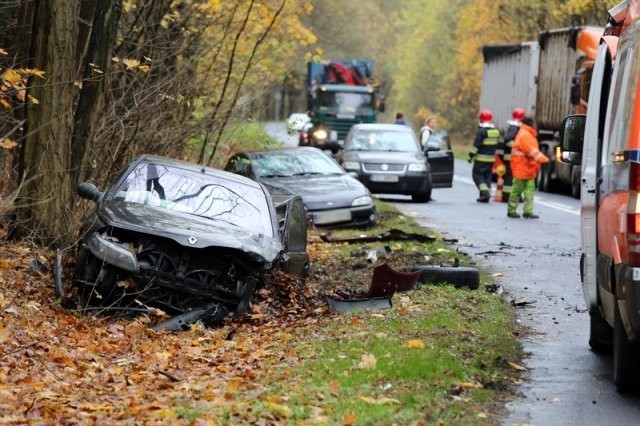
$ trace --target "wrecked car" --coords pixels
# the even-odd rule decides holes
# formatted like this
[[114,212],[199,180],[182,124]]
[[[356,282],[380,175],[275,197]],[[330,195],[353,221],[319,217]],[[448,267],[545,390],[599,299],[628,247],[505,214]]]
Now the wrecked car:
[[97,307],[101,310],[129,308],[133,310],[151,306],[174,316],[163,328],[178,329],[199,320],[207,324],[216,323],[229,314],[238,314],[247,310],[255,288],[261,284],[265,273],[275,268],[303,278],[308,271],[309,259],[306,250],[306,220],[302,200],[298,196],[279,199],[277,204],[262,185],[245,177],[195,164],[157,156],[143,155],[134,160],[115,180],[106,191],[101,192],[92,183],[81,183],[77,188],[79,196],[96,202],[84,220],[77,249],[77,260],[71,283],[77,288],[85,310]]

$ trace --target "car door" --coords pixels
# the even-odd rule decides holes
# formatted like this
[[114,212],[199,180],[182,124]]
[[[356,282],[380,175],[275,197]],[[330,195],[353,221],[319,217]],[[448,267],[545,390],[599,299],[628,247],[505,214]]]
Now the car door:
[[309,271],[309,256],[306,249],[307,243],[307,223],[305,207],[301,197],[297,196],[289,197],[275,195],[274,200],[276,207],[284,251],[283,260],[280,268],[286,273],[297,276],[301,278],[307,278]]
[[437,130],[432,132],[427,142],[426,154],[430,166],[433,186],[435,188],[452,187],[454,168],[454,159],[448,132],[444,130]]

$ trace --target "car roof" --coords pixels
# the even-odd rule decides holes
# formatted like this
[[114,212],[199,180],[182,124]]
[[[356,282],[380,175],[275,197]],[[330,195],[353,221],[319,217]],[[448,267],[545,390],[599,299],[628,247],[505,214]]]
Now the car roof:
[[413,129],[409,126],[402,124],[397,124],[375,123],[360,123],[352,126],[353,131],[354,130],[384,131],[410,132],[414,133]]
[[177,159],[155,155],[147,154],[142,154],[131,163],[152,162],[156,164],[179,168],[194,172],[205,172],[208,174],[217,175],[223,178],[241,183],[256,188],[262,189],[260,184],[249,178],[233,173],[207,166],[204,166],[199,164]]

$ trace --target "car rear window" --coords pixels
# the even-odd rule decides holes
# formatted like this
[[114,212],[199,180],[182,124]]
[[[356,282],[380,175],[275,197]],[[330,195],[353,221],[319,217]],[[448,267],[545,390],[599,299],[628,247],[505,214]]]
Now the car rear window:
[[147,205],[198,216],[216,221],[217,225],[234,229],[242,228],[252,233],[274,236],[274,232],[267,200],[261,188],[246,184],[220,176],[196,172],[166,165],[145,162],[138,165],[129,174],[114,194],[114,200],[120,200]]
[[420,148],[416,137],[412,132],[387,130],[382,131],[378,130],[357,130],[352,133],[346,142],[345,146],[345,150],[371,151],[387,151],[410,152],[419,152]]

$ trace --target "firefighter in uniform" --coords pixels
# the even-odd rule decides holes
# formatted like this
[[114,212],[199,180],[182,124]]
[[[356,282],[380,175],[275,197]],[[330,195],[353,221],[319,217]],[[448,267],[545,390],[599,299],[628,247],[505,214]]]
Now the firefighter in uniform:
[[500,141],[496,150],[496,154],[505,166],[505,173],[503,177],[503,194],[502,201],[508,202],[511,191],[513,178],[510,164],[511,160],[511,150],[517,133],[520,128],[522,119],[525,115],[525,111],[521,108],[515,108],[512,112],[512,119],[507,121],[507,127],[504,133],[504,138]]
[[488,203],[490,199],[492,168],[494,162],[495,152],[501,136],[500,131],[496,129],[492,122],[492,114],[490,110],[485,109],[480,111],[478,129],[475,137],[473,146],[468,156],[469,163],[473,162],[472,175],[474,182],[478,188],[479,192],[479,197],[476,201]]

